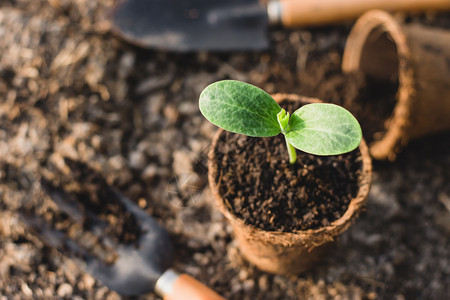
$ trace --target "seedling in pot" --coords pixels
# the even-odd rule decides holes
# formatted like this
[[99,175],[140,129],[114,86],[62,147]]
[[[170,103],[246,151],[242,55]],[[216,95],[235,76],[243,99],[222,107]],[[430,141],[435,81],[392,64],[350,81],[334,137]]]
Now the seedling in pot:
[[201,113],[212,123],[228,131],[254,137],[271,137],[282,133],[285,137],[290,163],[294,164],[297,160],[296,149],[315,155],[335,155],[349,152],[358,147],[362,138],[362,132],[359,123],[351,113],[342,107],[333,104],[323,103],[315,103],[304,105],[293,113],[286,112],[269,94],[257,87],[243,82],[232,80],[224,80],[213,83],[204,89],[200,95],[199,106]]

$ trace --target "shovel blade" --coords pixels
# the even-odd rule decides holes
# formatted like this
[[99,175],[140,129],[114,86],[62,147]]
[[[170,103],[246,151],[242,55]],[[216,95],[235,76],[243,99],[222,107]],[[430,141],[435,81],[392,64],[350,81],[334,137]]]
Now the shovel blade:
[[212,51],[259,50],[268,48],[267,29],[268,23],[267,10],[256,0],[126,0],[119,3],[115,8],[111,16],[113,31],[126,40],[141,47],[167,50],[177,52],[187,52],[203,50]]

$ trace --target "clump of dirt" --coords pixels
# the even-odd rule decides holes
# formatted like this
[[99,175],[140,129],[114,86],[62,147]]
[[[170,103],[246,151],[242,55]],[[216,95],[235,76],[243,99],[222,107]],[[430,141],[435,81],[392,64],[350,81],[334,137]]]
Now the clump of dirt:
[[[329,225],[343,215],[347,209],[351,199],[355,197],[358,191],[358,178],[361,168],[361,155],[358,149],[346,154],[334,156],[316,156],[302,152],[298,154],[298,162],[290,165],[283,135],[267,138],[256,138],[225,132],[216,148],[218,160],[218,169],[217,180],[221,180],[219,187],[220,194],[230,203],[234,213],[247,223],[268,231],[277,231],[290,232],[300,230],[313,229]],[[292,113],[295,110],[292,105],[281,105]]]

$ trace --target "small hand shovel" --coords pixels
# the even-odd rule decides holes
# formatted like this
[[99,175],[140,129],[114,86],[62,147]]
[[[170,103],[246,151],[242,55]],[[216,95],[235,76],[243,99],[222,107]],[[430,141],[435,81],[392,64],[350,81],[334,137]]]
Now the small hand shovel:
[[256,0],[125,0],[119,2],[112,14],[112,20],[113,30],[125,39],[141,47],[165,49],[178,52],[204,50],[222,51],[237,50],[257,50],[266,48],[269,44],[266,34],[267,25],[281,24],[286,27],[310,26],[325,25],[343,21],[354,20],[365,12],[372,9],[380,9],[394,11],[450,10],[450,0],[273,0],[265,7]]
[[[121,203],[140,225],[141,233],[136,244],[117,244],[103,235],[103,228],[106,223],[88,211],[88,215],[93,225],[91,230],[93,234],[99,236],[111,248],[115,250],[116,257],[113,263],[106,263],[90,253],[76,242],[68,237],[61,231],[52,228],[42,218],[26,213],[21,214],[23,221],[31,227],[50,246],[70,255],[72,259],[82,258],[85,270],[95,278],[101,281],[104,285],[122,295],[140,295],[154,291],[166,300],[223,300],[223,298],[198,281],[186,274],[179,274],[170,267],[173,261],[174,251],[167,232],[149,215],[130,200],[118,192],[108,187],[106,191],[109,200]],[[77,201],[61,189],[43,183],[44,188],[58,207],[79,224],[85,213]]]

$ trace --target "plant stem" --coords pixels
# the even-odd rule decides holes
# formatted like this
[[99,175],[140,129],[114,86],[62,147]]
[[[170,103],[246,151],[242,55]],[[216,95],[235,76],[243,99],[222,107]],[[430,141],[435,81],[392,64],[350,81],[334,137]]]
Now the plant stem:
[[290,164],[294,164],[296,162],[297,158],[296,151],[294,147],[289,143],[287,139],[285,139],[288,152],[289,156],[289,160]]
[[[283,109],[280,109],[282,110],[277,114],[277,119],[280,126],[281,131],[284,136],[289,129],[289,127],[290,114],[288,113]],[[294,147],[289,143],[285,136],[285,139],[288,152],[289,156],[289,160],[291,164],[295,163],[297,159],[296,151]]]

